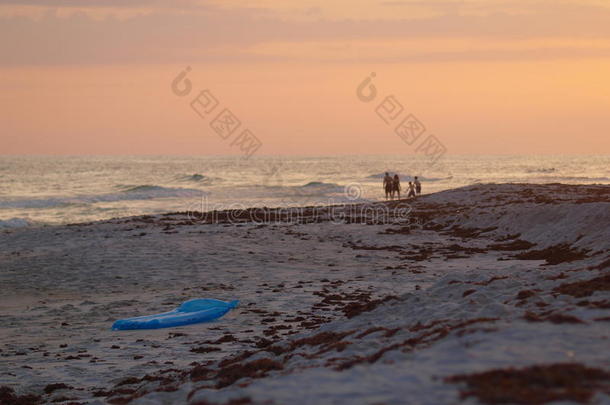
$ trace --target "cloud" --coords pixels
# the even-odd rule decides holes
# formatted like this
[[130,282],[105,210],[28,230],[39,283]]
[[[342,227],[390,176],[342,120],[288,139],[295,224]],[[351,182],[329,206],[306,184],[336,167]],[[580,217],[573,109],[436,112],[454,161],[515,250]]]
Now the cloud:
[[68,7],[85,8],[104,8],[113,7],[124,8],[150,6],[162,6],[181,7],[187,5],[196,5],[197,2],[190,0],[174,0],[170,2],[162,0],[105,0],[101,1],[87,0],[0,0],[0,5],[21,6],[36,6],[52,8]]
[[[132,63],[217,62],[240,60],[282,60],[282,54],[262,55],[251,52],[253,47],[264,43],[316,41],[320,42],[345,41],[355,46],[361,41],[394,41],[403,39],[450,38],[464,38],[506,40],[520,40],[532,38],[610,38],[610,10],[602,7],[559,3],[553,7],[543,7],[538,4],[527,13],[513,14],[498,12],[487,15],[467,15],[445,14],[426,18],[381,20],[339,20],[319,19],[308,21],[290,21],[250,8],[219,8],[208,5],[197,13],[179,13],[155,12],[124,19],[109,17],[100,20],[79,12],[63,18],[49,12],[37,20],[25,17],[0,17],[0,65],[15,65]],[[500,50],[445,52],[446,59],[480,60],[487,54],[490,58],[540,56],[529,50],[519,51],[504,51]],[[575,51],[554,49],[540,55],[560,55],[576,58],[586,55],[604,57],[606,51],[597,49]],[[32,3],[59,4],[82,4],[85,0],[25,0]],[[430,60],[443,60],[443,50],[429,49]],[[152,0],[127,0],[120,3],[136,5],[157,3]],[[396,58],[379,56],[380,61]],[[0,0],[3,5],[11,2]],[[120,1],[109,0],[108,4]]]

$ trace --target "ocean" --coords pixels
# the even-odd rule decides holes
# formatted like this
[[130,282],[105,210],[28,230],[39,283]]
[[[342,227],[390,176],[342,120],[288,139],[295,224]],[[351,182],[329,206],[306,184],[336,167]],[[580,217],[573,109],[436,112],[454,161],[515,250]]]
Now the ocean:
[[255,156],[247,160],[238,157],[216,156],[81,156],[66,157],[46,156],[0,156],[0,228],[88,222],[119,217],[180,211],[207,211],[217,209],[254,207],[274,207],[335,204],[354,202],[383,200],[382,180],[385,172],[399,173],[404,189],[413,176],[418,175],[423,185],[423,194],[479,183],[525,182],[529,183],[610,184],[610,155],[560,156],[556,155],[534,156],[462,156],[445,156],[432,165],[420,156],[353,156],[291,157]]

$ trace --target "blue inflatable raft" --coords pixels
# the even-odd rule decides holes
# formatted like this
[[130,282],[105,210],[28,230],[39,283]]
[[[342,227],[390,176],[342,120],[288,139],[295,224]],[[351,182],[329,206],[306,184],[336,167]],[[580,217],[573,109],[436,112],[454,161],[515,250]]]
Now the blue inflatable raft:
[[175,310],[163,313],[118,320],[113,323],[112,330],[156,329],[180,326],[211,321],[221,317],[238,305],[239,301],[236,300],[229,302],[213,299],[193,299],[183,303]]

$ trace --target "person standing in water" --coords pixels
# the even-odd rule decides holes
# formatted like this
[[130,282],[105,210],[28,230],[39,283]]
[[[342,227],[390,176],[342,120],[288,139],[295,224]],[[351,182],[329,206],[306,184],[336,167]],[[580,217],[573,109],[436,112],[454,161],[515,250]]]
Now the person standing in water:
[[408,183],[409,188],[408,197],[414,197],[416,196],[415,191],[415,185],[411,182]]
[[419,180],[418,181],[418,176],[416,176],[414,177],[414,181],[416,192],[416,194],[419,195],[421,194],[421,184]]
[[393,196],[392,190],[393,188],[393,182],[392,177],[388,174],[390,173],[386,172],[384,178],[383,183],[383,187],[385,191],[386,200]]
[[395,174],[393,179],[392,186],[392,194],[397,193],[397,198],[400,199],[400,189],[401,191],[400,180],[398,174]]

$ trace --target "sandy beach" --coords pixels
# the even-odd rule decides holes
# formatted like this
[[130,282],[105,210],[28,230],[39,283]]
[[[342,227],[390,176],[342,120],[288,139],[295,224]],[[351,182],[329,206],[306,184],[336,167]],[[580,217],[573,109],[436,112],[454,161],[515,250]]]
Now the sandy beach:
[[[287,404],[356,404],[552,403],[610,404],[610,185],[582,185],[481,184],[426,195],[416,199],[355,205],[199,213],[187,212],[124,218],[81,224],[13,229],[0,232],[0,403],[119,404]],[[118,319],[167,311],[192,298],[240,299],[239,307],[217,321],[176,328],[140,331],[111,331],[111,324]]]
[[610,405],[610,10],[610,1],[402,0],[230,0],[0,0],[0,405]]

